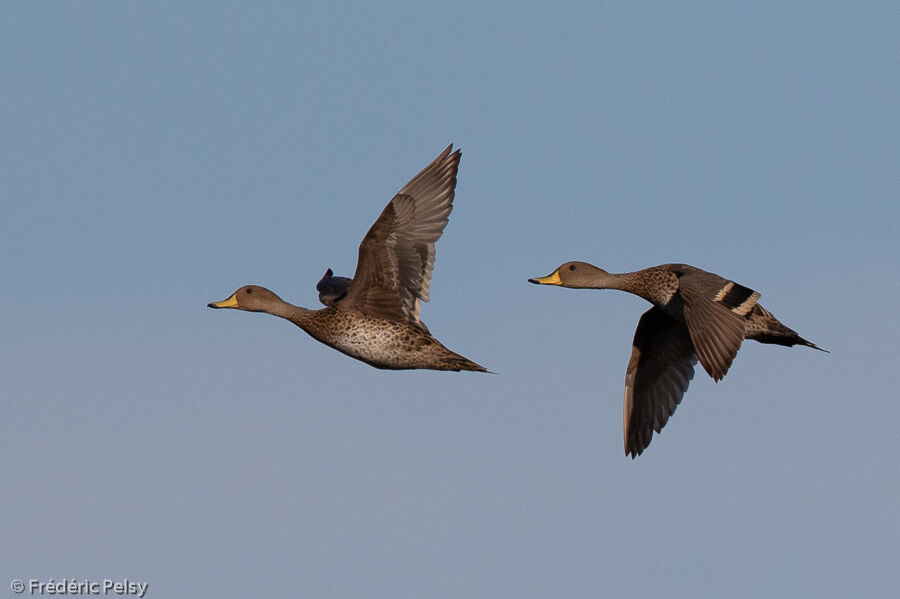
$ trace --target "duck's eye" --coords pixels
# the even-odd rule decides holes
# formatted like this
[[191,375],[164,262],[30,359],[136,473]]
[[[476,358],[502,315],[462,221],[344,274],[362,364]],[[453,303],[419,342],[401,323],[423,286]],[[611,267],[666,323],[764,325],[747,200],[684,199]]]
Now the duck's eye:
[[569,268],[570,271],[574,271],[576,268],[577,267],[573,264],[574,265],[570,265]]
[[251,294],[253,290],[252,289],[252,288],[248,289],[246,291],[247,294]]

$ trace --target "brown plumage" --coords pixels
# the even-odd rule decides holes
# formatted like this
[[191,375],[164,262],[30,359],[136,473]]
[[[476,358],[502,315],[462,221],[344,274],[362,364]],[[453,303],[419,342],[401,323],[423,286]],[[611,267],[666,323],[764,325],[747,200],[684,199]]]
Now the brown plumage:
[[404,186],[387,205],[360,244],[357,268],[352,280],[333,276],[330,269],[319,283],[320,300],[329,307],[318,310],[311,310],[287,303],[266,288],[253,285],[242,287],[226,300],[207,305],[213,308],[227,308],[268,313],[291,321],[317,340],[355,358],[381,369],[421,369],[486,371],[483,367],[448,349],[433,337],[420,317],[420,301],[427,301],[434,262],[434,245],[447,225],[453,202],[460,151],[451,152],[452,145]]
[[685,264],[666,264],[628,273],[613,274],[583,262],[567,262],[546,277],[529,279],[531,283],[593,289],[617,289],[635,294],[652,303],[653,307],[642,315],[635,332],[632,354],[627,367],[625,383],[624,422],[625,453],[633,458],[641,454],[650,442],[654,431],[659,433],[680,402],[694,374],[694,367],[698,360],[709,375],[717,382],[724,377],[744,339],[787,346],[802,345],[824,351],[781,323],[758,303],[759,293],[720,276]]

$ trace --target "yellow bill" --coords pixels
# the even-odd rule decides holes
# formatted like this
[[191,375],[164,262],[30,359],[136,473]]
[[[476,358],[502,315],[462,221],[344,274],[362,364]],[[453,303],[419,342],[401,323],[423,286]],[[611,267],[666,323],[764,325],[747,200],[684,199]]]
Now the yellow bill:
[[214,303],[209,303],[207,307],[216,308],[235,308],[238,306],[237,295],[236,293],[228,298],[222,301]]
[[562,285],[560,278],[558,269],[551,274],[547,276],[539,278],[533,278],[529,279],[529,282],[537,284],[554,285]]

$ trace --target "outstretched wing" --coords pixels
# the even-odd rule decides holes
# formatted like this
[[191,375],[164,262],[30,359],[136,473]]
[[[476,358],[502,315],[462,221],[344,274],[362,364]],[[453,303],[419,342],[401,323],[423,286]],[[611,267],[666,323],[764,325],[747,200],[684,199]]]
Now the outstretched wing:
[[624,433],[625,453],[633,458],[641,454],[650,442],[654,431],[659,433],[676,409],[694,375],[694,369],[697,359],[689,333],[685,325],[654,306],[641,316],[635,333],[632,352],[626,372],[624,407]]
[[428,301],[430,284],[435,255],[434,245],[447,225],[453,202],[460,151],[451,152],[452,145],[404,186],[387,205],[360,244],[358,262],[351,286],[341,304],[374,316],[402,321],[427,331],[427,327],[421,322],[419,300]]
[[682,274],[679,278],[679,292],[684,302],[684,312],[685,320],[699,360],[705,370],[714,380],[719,381],[725,376],[745,336],[747,315],[756,304],[760,294],[753,290],[709,272],[698,270]]

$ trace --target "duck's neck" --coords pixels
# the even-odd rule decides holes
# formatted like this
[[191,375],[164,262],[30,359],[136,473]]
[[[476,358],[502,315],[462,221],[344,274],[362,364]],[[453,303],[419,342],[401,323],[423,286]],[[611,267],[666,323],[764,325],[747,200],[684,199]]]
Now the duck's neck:
[[607,289],[615,289],[634,294],[654,304],[661,305],[666,304],[671,298],[672,293],[677,286],[670,290],[667,278],[668,273],[657,267],[653,267],[638,271],[622,273],[610,273],[604,272],[597,277],[598,288]]
[[598,288],[603,289],[614,289],[636,294],[641,296],[642,287],[640,279],[634,272],[618,273],[612,273],[604,272],[598,276]]
[[316,311],[287,303],[289,302],[280,301],[272,306],[267,311],[268,313],[288,320],[302,327],[311,321],[311,315]]
[[638,294],[641,282],[636,272],[622,273],[611,273],[588,264],[579,265],[578,271],[565,283],[568,287],[594,289],[615,289]]

